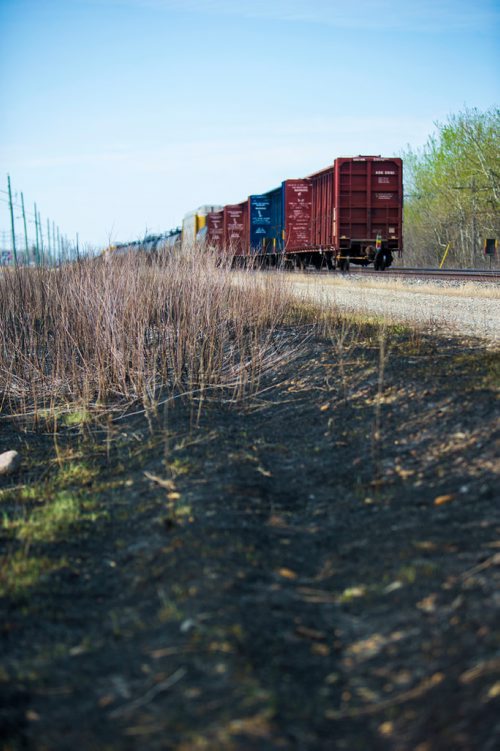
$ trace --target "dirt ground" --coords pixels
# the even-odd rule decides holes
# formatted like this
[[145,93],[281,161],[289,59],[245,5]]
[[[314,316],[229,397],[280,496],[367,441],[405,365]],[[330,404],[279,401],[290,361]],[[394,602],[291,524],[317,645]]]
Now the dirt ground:
[[[191,407],[178,405],[150,420],[135,414],[101,428],[66,427],[55,439],[46,429],[28,433],[20,424],[3,423],[4,436],[30,460],[4,486],[0,507],[3,514],[18,513],[20,487],[49,482],[62,463],[72,456],[79,469],[66,474],[66,486],[85,502],[91,499],[94,516],[84,516],[47,541],[33,541],[23,553],[49,561],[46,572],[26,586],[3,585],[0,603],[0,747],[5,751],[98,751],[138,749],[174,751],[254,751],[289,750],[494,751],[500,744],[500,665],[498,631],[500,599],[500,527],[498,468],[498,355],[477,342],[435,338],[392,328],[382,348],[375,329],[335,339],[310,338],[295,359],[267,378],[261,394],[244,406],[214,404],[202,412],[198,427]],[[0,537],[3,575],[21,547],[6,523]]]

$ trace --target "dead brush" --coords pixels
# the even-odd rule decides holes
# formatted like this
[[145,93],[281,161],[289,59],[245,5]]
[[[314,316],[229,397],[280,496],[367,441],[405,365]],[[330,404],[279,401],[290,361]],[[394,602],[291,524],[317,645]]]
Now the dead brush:
[[208,398],[241,399],[257,390],[263,372],[277,362],[288,345],[279,343],[275,334],[285,320],[292,299],[282,275],[263,281],[251,273],[240,273],[237,286],[228,264],[212,254],[195,248],[175,255],[152,257],[142,253],[133,253],[107,261],[99,257],[54,268],[16,268],[0,276],[0,407],[11,412],[34,415],[55,405],[94,407],[138,404],[153,414],[158,401],[181,396],[203,404]]
[[384,394],[386,386],[385,379],[387,364],[389,353],[387,331],[385,327],[381,327],[378,333],[378,357],[377,390],[374,399],[374,410],[371,442],[373,478],[372,483],[376,491],[383,480],[382,464],[384,452],[384,426],[382,408],[384,401]]
[[[327,311],[324,316],[322,323],[323,335],[329,340],[333,347],[338,371],[338,382],[336,388],[340,393],[342,399],[347,402],[349,400],[350,394],[355,384],[352,374],[348,372],[348,366],[353,352],[360,343],[361,334],[359,325],[345,317],[339,314],[335,315]],[[327,384],[331,389],[335,388],[329,381]]]

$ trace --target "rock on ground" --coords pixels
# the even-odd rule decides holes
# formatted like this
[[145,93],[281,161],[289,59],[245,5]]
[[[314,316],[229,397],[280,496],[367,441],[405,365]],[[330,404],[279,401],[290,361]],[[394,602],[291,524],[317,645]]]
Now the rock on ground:
[[12,473],[19,467],[21,459],[20,455],[16,450],[11,450],[1,453],[0,454],[0,476],[10,474]]

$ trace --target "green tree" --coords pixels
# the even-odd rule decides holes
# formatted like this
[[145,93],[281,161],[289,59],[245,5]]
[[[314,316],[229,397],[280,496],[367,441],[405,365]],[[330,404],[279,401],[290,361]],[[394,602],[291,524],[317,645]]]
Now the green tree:
[[499,153],[500,109],[493,108],[484,112],[471,108],[450,117],[445,124],[436,123],[436,131],[421,150],[415,152],[410,148],[404,153],[406,198],[405,203],[405,244],[408,252],[407,259],[409,263],[437,264],[447,244],[451,244],[450,258],[454,266],[480,266],[483,258],[483,242],[486,237],[500,238],[500,162]]

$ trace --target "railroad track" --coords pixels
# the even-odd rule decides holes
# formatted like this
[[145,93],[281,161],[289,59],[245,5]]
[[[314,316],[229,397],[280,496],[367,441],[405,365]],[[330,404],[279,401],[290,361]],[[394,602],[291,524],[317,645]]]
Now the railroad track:
[[355,274],[375,276],[379,278],[396,277],[409,277],[447,281],[453,280],[500,283],[500,270],[449,269],[443,270],[428,268],[399,268],[395,267],[381,271],[376,271],[372,268],[356,267],[352,265],[350,271]]
[[[432,268],[391,267],[382,271],[377,271],[371,267],[364,267],[351,264],[349,272],[330,271],[325,268],[319,270],[311,265],[304,268],[299,273],[310,275],[320,275],[327,276],[333,273],[349,277],[362,276],[375,277],[380,279],[397,278],[410,278],[427,280],[478,282],[500,283],[500,270],[458,269],[449,269],[443,270]],[[293,274],[297,273],[297,269],[293,272],[290,268],[289,273]]]

